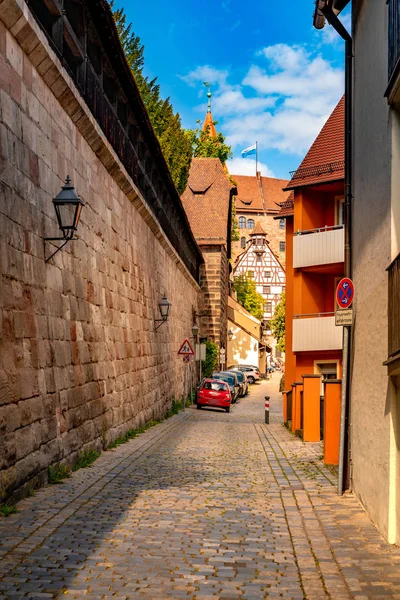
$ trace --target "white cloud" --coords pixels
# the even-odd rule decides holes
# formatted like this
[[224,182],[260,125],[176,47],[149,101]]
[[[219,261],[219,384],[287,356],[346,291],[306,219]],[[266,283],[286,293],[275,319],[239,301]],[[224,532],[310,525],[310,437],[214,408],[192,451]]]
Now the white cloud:
[[[256,173],[256,163],[255,159],[245,158],[247,159],[239,158],[234,158],[227,161],[227,165],[229,173],[235,175],[250,175],[254,176]],[[257,170],[260,171],[263,176],[268,177],[275,177],[273,172],[265,163],[257,162]]]
[[225,70],[220,70],[208,65],[204,65],[198,67],[190,72],[184,76],[179,75],[179,77],[189,85],[193,88],[199,82],[204,82],[206,81],[212,84],[224,85],[229,74],[229,71]]
[[[308,149],[341,96],[344,88],[344,74],[342,69],[336,68],[317,51],[300,45],[275,44],[258,51],[253,62],[249,67],[242,81],[236,81],[228,69],[217,69],[209,65],[201,66],[181,78],[190,85],[196,85],[202,81],[211,81],[213,97],[212,104],[213,116],[219,121],[219,127],[236,152],[258,141],[260,151],[275,149],[283,153],[303,155]],[[204,110],[204,105],[199,109]]]

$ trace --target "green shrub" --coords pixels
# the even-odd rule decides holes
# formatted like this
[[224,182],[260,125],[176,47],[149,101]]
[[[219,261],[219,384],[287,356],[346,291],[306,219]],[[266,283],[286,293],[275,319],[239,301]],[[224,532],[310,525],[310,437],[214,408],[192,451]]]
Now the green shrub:
[[80,452],[73,468],[73,471],[77,471],[78,469],[88,467],[99,457],[101,453],[93,449],[91,449]]
[[7,517],[11,515],[11,514],[15,514],[17,511],[17,509],[15,505],[11,505],[5,504],[0,507],[0,513],[3,517]]
[[218,364],[219,350],[217,344],[207,339],[206,344],[206,358],[203,362],[203,366],[202,371],[204,377],[210,377],[214,371],[218,369]]
[[71,468],[67,465],[63,465],[57,462],[56,464],[48,467],[48,482],[51,484],[56,484],[60,483],[65,479],[70,477],[71,473]]

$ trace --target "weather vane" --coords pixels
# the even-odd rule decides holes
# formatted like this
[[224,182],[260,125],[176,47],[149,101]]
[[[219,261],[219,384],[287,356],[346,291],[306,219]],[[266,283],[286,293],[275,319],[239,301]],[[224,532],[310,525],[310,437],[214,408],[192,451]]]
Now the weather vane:
[[207,95],[208,99],[207,112],[210,113],[211,113],[211,100],[212,94],[210,88],[210,83],[208,82],[203,82],[205,86],[206,86],[208,90]]

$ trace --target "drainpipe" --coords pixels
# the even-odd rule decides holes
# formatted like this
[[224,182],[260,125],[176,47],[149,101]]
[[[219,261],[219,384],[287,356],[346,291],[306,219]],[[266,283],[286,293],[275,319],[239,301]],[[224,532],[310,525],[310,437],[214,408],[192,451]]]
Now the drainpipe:
[[[332,8],[330,0],[317,0],[314,16],[314,26],[318,29],[322,29],[326,19],[329,23],[345,41],[345,193],[344,210],[345,232],[345,252],[344,273],[345,277],[351,277],[351,266],[352,194],[352,143],[353,79],[353,42],[352,38],[343,25]],[[350,360],[351,340],[349,327],[343,327],[343,363],[342,386],[340,431],[339,471],[338,480],[338,494],[342,495],[344,490],[350,487],[349,474],[349,450],[348,427],[350,407]]]

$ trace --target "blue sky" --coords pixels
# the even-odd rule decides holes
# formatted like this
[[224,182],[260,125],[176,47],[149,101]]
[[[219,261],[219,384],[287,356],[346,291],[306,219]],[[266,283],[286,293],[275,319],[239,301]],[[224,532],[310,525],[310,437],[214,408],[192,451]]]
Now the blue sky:
[[[343,44],[329,24],[320,33],[312,28],[313,0],[301,0],[285,2],[281,0],[254,0],[250,3],[237,0],[155,0],[145,3],[116,0],[116,6],[124,8],[136,34],[140,36],[145,46],[145,73],[151,77],[157,77],[164,97],[169,96],[176,111],[180,113],[184,128],[194,128],[198,119],[204,120],[206,108],[206,89],[201,82],[208,81],[212,84],[212,112],[218,126],[234,149],[234,159],[229,168],[231,173],[255,174],[255,164],[252,158],[242,159],[239,152],[258,141],[260,163],[263,174],[284,178],[289,178],[289,171],[296,169],[305,153],[343,93],[344,85],[343,58]],[[341,17],[348,28],[350,19],[348,14]]]

